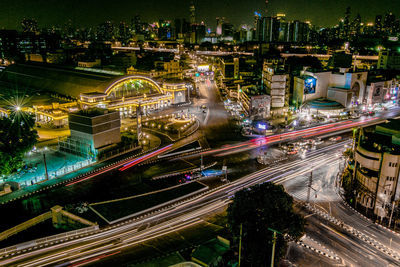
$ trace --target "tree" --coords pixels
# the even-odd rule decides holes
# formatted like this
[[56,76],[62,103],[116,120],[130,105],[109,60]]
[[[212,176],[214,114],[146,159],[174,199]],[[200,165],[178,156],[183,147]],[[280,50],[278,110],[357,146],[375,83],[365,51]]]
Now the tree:
[[31,150],[36,143],[38,138],[37,131],[33,129],[35,122],[32,116],[21,111],[16,111],[10,115],[10,118],[3,117],[0,120],[0,174],[8,175],[23,165],[23,154]]
[[240,236],[240,228],[242,224],[242,258],[241,263],[245,266],[266,266],[270,264],[271,258],[273,234],[268,228],[271,228],[282,233],[278,234],[275,253],[275,260],[277,263],[284,254],[286,249],[286,241],[284,237],[287,233],[292,238],[296,240],[302,236],[304,231],[304,220],[302,216],[294,212],[293,207],[293,198],[286,193],[282,185],[277,185],[270,182],[258,185],[240,191],[235,194],[233,201],[228,208],[228,224],[233,237],[233,242],[234,246],[238,247]]
[[305,67],[309,67],[312,69],[322,69],[322,65],[318,58],[310,56],[300,57],[292,56],[287,58],[285,64],[289,66],[289,71],[292,73],[297,73],[301,71]]

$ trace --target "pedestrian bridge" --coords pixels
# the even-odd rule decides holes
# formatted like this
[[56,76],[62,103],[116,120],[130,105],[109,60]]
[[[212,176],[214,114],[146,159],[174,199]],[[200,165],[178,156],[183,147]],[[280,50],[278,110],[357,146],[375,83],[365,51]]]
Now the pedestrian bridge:
[[55,227],[59,227],[63,225],[74,224],[79,223],[90,226],[95,226],[96,224],[78,216],[64,210],[63,211],[63,207],[57,205],[51,208],[51,210],[24,222],[0,233],[0,241],[4,240],[27,229],[34,226],[47,220],[52,219],[53,224]]

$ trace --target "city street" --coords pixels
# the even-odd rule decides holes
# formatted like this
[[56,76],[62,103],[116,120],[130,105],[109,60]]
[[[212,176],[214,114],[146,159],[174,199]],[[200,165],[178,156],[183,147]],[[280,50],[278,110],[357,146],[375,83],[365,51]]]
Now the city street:
[[[133,237],[130,233],[135,232],[138,226],[148,222],[152,225],[152,222],[157,224],[161,223],[160,218],[163,222],[170,218],[182,218],[179,220],[190,221],[189,218],[197,218],[205,215],[212,211],[220,208],[226,206],[226,201],[229,201],[229,197],[239,190],[264,181],[271,181],[282,182],[291,179],[295,179],[300,174],[308,171],[310,167],[304,166],[305,160],[299,159],[292,162],[287,163],[271,168],[264,169],[225,185],[204,195],[194,199],[184,204],[172,208],[168,208],[157,213],[149,215],[143,219],[130,220],[115,228],[109,228],[112,230],[103,229],[101,234],[90,236],[84,239],[93,242],[93,246],[98,246],[97,241],[106,242],[108,236],[113,240],[119,236],[115,235],[119,232],[125,235],[127,230],[129,235]],[[309,159],[318,161],[322,164],[329,161],[327,155],[333,155],[336,153],[338,146],[334,144],[332,147],[328,147],[315,152]],[[27,253],[37,259],[37,253],[41,253],[40,250]],[[78,239],[71,242],[75,243],[87,243]],[[70,246],[66,243],[62,247],[63,251]],[[53,248],[49,247],[42,252],[50,252]],[[197,215],[191,216],[188,212],[192,210]],[[161,227],[156,231],[159,235],[160,231],[165,228]],[[21,257],[14,257],[13,261],[18,259]],[[168,230],[172,224],[167,224]]]

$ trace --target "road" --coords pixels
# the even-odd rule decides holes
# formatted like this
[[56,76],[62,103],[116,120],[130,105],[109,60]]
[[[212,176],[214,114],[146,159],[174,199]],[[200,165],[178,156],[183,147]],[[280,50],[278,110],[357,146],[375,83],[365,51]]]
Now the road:
[[[310,167],[306,163],[311,160],[320,163],[312,168],[317,168],[334,160],[338,149],[342,149],[343,144],[339,143],[318,150],[311,153],[307,159],[300,159],[277,166],[259,171],[232,182],[179,206],[168,208],[144,218],[128,221],[124,224],[103,229],[100,233],[90,236],[76,239],[59,244],[26,252],[16,256],[0,261],[0,265],[27,264],[22,266],[32,266],[38,264],[37,260],[44,260],[40,263],[57,262],[79,259],[87,255],[91,255],[98,250],[102,251],[102,254],[113,252],[126,248],[153,236],[159,235],[163,233],[168,233],[167,229],[175,231],[175,227],[198,222],[204,216],[226,205],[235,192],[244,188],[266,181],[273,181],[279,183],[295,178],[300,175],[310,171]],[[118,244],[121,237],[128,239],[121,244]],[[71,251],[79,250],[82,254],[71,253]],[[99,249],[104,246],[108,246],[106,251]]]
[[[312,175],[312,184],[310,198],[310,202],[311,206],[316,208],[319,212],[307,211],[303,211],[303,215],[307,218],[305,243],[315,247],[327,253],[332,250],[340,259],[340,262],[347,266],[395,266],[400,264],[400,235],[391,232],[373,223],[368,219],[362,216],[347,206],[338,193],[338,189],[336,186],[336,180],[339,169],[343,168],[343,158],[337,157],[318,168],[314,169]],[[307,201],[308,189],[308,185],[311,175],[311,171],[299,176],[295,179],[288,180],[283,183],[288,193],[292,195],[297,201],[303,202]],[[311,166],[315,165],[315,161],[311,161],[307,164]],[[335,219],[341,222],[335,224]],[[398,258],[393,258],[394,254]],[[336,266],[332,262],[331,266]]]
[[[0,263],[12,265],[18,263],[36,266],[41,264],[58,263],[65,261],[73,261],[78,262],[92,259],[106,255],[112,259],[111,254],[130,247],[145,240],[174,231],[180,227],[188,227],[201,221],[202,216],[206,215],[222,208],[229,202],[229,198],[238,190],[264,181],[286,182],[309,173],[311,168],[316,169],[325,164],[331,164],[336,160],[334,156],[343,144],[334,144],[328,148],[324,148],[310,153],[305,160],[300,159],[255,172],[205,195],[179,206],[171,207],[143,218],[128,221],[122,224],[103,229],[97,234],[83,238],[79,238],[59,244],[48,244],[49,247],[27,249],[11,258],[4,258]],[[308,138],[320,134],[332,133],[365,124],[365,121],[350,121],[339,124],[319,126],[311,129],[305,129],[270,137],[264,137],[215,149],[205,155],[215,154],[221,156],[244,152],[262,146],[303,137]],[[207,124],[207,128],[203,129],[204,133],[214,144],[218,144],[231,141],[232,130],[225,125],[229,125],[228,116],[221,103],[218,103],[218,97],[215,91],[215,83],[205,83],[199,86],[201,97],[198,102],[204,101],[208,103],[208,112],[202,123]],[[322,163],[312,167],[307,166],[309,162],[315,162]],[[44,262],[32,262],[39,259]],[[89,192],[91,188],[87,188],[85,192]],[[81,189],[87,186],[82,184]],[[219,127],[223,130],[216,131]],[[79,190],[75,187],[74,191]]]

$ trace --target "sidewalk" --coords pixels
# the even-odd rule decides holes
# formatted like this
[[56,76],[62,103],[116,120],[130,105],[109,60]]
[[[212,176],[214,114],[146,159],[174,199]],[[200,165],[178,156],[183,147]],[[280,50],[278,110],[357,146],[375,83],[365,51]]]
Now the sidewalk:
[[30,186],[46,179],[46,173],[45,162],[46,162],[49,180],[50,179],[56,178],[65,174],[89,165],[94,162],[90,159],[83,158],[76,155],[65,153],[45,147],[34,152],[29,152],[24,158],[24,162],[26,163],[26,167],[21,170],[17,173],[7,176],[0,180],[0,182],[16,182],[22,187]]

